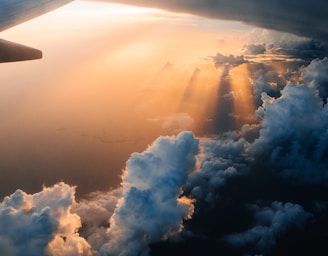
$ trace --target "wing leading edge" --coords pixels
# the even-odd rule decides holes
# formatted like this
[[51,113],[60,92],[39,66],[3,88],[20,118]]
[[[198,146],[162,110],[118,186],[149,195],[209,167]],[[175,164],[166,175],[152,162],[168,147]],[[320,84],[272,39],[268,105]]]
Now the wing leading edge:
[[30,47],[0,39],[0,63],[11,62],[30,60],[41,59],[42,57],[42,52],[39,50]]
[[[3,31],[9,28],[22,23],[29,20],[56,9],[74,0],[0,0],[0,31]],[[39,50],[30,47],[15,43],[0,39],[0,63],[30,60],[42,58],[42,52]]]

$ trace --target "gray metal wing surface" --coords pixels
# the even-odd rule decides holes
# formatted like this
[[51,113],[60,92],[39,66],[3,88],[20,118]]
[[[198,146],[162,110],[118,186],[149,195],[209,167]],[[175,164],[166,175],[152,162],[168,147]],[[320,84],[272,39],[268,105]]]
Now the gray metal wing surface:
[[[0,0],[0,32],[49,12],[58,8],[74,0]],[[11,62],[29,60],[38,59],[42,58],[42,51],[26,46],[1,39],[0,40],[0,63],[7,62]]]

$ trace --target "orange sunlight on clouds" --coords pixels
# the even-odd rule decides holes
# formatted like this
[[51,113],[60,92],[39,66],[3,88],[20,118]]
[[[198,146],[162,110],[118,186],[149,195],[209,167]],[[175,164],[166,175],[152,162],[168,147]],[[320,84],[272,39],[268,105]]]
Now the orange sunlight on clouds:
[[[44,53],[44,58],[39,61],[5,64],[1,65],[0,78],[2,125],[0,129],[1,138],[6,138],[8,146],[0,155],[5,156],[2,163],[8,167],[28,171],[34,180],[28,185],[19,186],[27,192],[40,183],[51,184],[61,180],[76,183],[81,194],[117,185],[122,168],[132,152],[144,150],[147,145],[160,135],[176,133],[183,129],[190,129],[200,133],[207,124],[204,116],[210,103],[212,92],[217,84],[217,71],[208,57],[215,55],[217,51],[228,53],[241,47],[244,35],[247,31],[243,28],[231,30],[225,29],[222,23],[218,29],[212,21],[191,16],[174,14],[157,10],[131,7],[101,3],[91,3],[78,1],[53,12],[4,32],[1,36],[5,39],[14,41],[41,49]],[[9,176],[8,182],[22,182]],[[203,22],[213,24],[204,30]],[[32,156],[29,149],[32,145],[35,149]],[[44,170],[42,175],[34,170]],[[21,153],[17,162],[17,151]]]

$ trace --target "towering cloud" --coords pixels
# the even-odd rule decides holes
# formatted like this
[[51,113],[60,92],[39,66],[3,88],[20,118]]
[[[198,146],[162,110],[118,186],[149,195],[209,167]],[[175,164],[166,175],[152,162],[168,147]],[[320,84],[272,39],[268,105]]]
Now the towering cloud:
[[270,97],[265,93],[262,94],[263,106],[258,109],[257,114],[262,117],[260,135],[251,146],[251,151],[258,157],[265,157],[272,167],[279,171],[281,175],[293,180],[308,183],[313,183],[327,182],[328,175],[327,170],[328,163],[326,154],[328,149],[327,139],[328,117],[328,110],[327,105],[323,106],[323,102],[319,95],[316,86],[295,85],[290,82],[281,92],[282,96],[276,99]]
[[148,245],[151,243],[157,242],[175,235],[183,229],[182,221],[191,217],[193,213],[193,202],[192,200],[182,196],[182,186],[186,182],[188,175],[195,167],[195,156],[198,152],[198,142],[189,131],[179,134],[176,138],[162,137],[158,138],[146,151],[140,154],[134,153],[127,163],[127,168],[122,180],[123,195],[118,204],[110,221],[110,227],[107,233],[109,241],[100,248],[100,255],[148,255],[149,250]]

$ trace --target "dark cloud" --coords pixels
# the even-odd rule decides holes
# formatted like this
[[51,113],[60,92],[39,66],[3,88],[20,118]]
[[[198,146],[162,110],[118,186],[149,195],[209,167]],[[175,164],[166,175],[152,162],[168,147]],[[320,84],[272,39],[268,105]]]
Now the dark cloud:
[[[326,132],[328,125],[326,121],[327,111],[326,101],[327,75],[327,58],[314,60],[305,68],[299,64],[298,72],[289,70],[290,76],[294,72],[299,75],[299,84],[288,82],[287,75],[274,70],[269,65],[265,65],[254,63],[249,63],[249,69],[254,79],[252,84],[259,108],[256,113],[261,118],[259,134],[255,142],[249,145],[251,156],[260,159],[265,159],[284,176],[303,182],[309,183],[326,182],[327,175],[325,170],[328,163],[326,160],[327,149]],[[233,64],[234,59],[230,58]],[[221,140],[221,143],[226,143]]]
[[323,59],[328,53],[328,47],[327,43],[316,39],[308,38],[280,32],[260,29],[254,29],[248,36],[249,43],[245,45],[242,50],[245,54],[249,55],[247,59],[251,59],[259,55],[263,55],[263,60],[265,56],[267,61],[272,61],[275,57],[277,62],[278,61],[283,63],[287,61],[285,60],[301,63],[302,61],[304,65],[308,65],[313,59],[318,58]]
[[191,194],[193,198],[204,200],[210,204],[214,204],[218,198],[216,191],[226,183],[227,179],[236,176],[245,174],[248,168],[243,157],[247,143],[243,138],[235,140],[231,136],[227,138],[215,139],[203,139],[202,144],[203,152],[205,156],[202,162],[201,170],[191,174],[184,188],[185,192]]
[[251,1],[235,0],[231,1],[225,0],[210,0],[206,1],[190,0],[172,0],[168,1],[158,0],[101,0],[104,1],[113,2],[150,7],[162,8],[172,11],[189,13],[217,19],[224,19],[240,21],[249,24],[265,28],[292,33],[302,36],[319,39],[319,40],[328,41],[328,30],[325,25],[328,23],[327,12],[328,4],[325,0],[313,1],[308,0],[298,1],[294,0],[290,1],[285,1],[281,0],[273,1],[268,0],[262,1]]
[[325,103],[327,102],[328,94],[328,58],[326,57],[321,60],[320,59],[316,59],[311,62],[309,66],[303,70],[302,78],[302,82],[309,86],[311,86],[317,88],[320,96]]
[[261,96],[263,92],[267,93],[267,95],[268,95],[275,98],[279,97],[281,94],[280,92],[283,87],[280,86],[279,82],[277,83],[280,79],[279,80],[279,76],[276,72],[272,71],[263,71],[265,72],[260,72],[252,79],[254,79],[253,84],[252,84],[256,101],[257,106],[258,106],[262,105],[262,98]]
[[319,96],[316,87],[310,87],[303,85],[295,85],[289,82],[281,93],[281,97],[275,99],[269,96],[265,93],[262,93],[263,106],[257,110],[257,114],[262,118],[261,125],[260,135],[251,146],[251,150],[257,157],[266,158],[270,165],[277,169],[283,176],[296,182],[314,183],[327,182],[327,173],[326,169],[328,165],[327,158],[328,147],[327,140],[327,133],[328,123],[326,122],[328,113],[327,108]]
[[306,68],[301,61],[298,65],[287,66],[294,68],[288,71],[298,78],[298,83],[290,82],[284,75],[287,69],[278,71],[268,64],[248,63],[250,70],[256,79],[252,85],[255,92],[262,96],[256,113],[260,119],[259,124],[245,125],[239,132],[231,131],[216,137],[201,139],[200,144],[202,150],[200,169],[190,174],[184,188],[185,194],[196,198],[194,215],[192,219],[185,221],[185,228],[191,233],[185,233],[184,241],[174,244],[157,243],[153,245],[154,255],[158,255],[186,253],[190,255],[201,255],[204,248],[226,255],[288,255],[292,253],[300,255],[318,252],[324,248],[327,229],[327,168],[328,164],[327,159],[328,148],[327,133],[328,128],[327,117],[327,107],[320,93],[321,86],[325,87],[327,62],[326,58],[313,60]]
[[304,40],[294,43],[296,42],[283,42],[279,44],[281,45],[275,45],[273,44],[269,45],[267,51],[273,54],[278,54],[285,55],[301,59],[308,62],[311,61],[316,58],[322,58],[326,56],[327,54],[327,46],[326,44],[322,44],[321,42],[310,39],[304,39]]
[[271,205],[270,207],[262,207],[254,206],[254,226],[251,228],[241,233],[231,234],[226,237],[227,242],[232,245],[238,247],[245,247],[250,246],[254,249],[255,253],[266,253],[276,246],[277,240],[280,237],[286,234],[290,229],[297,228],[302,229],[306,222],[312,215],[303,210],[302,206],[296,204],[288,203],[283,204],[283,203],[275,201]]
[[263,54],[267,51],[266,50],[265,44],[249,44],[244,46],[244,50],[245,54],[255,55],[259,54]]
[[231,54],[232,55],[226,56],[219,53],[216,53],[218,54],[214,57],[213,58],[215,66],[218,67],[222,65],[228,65],[232,67],[236,67],[247,62],[242,55],[240,56],[235,56]]

